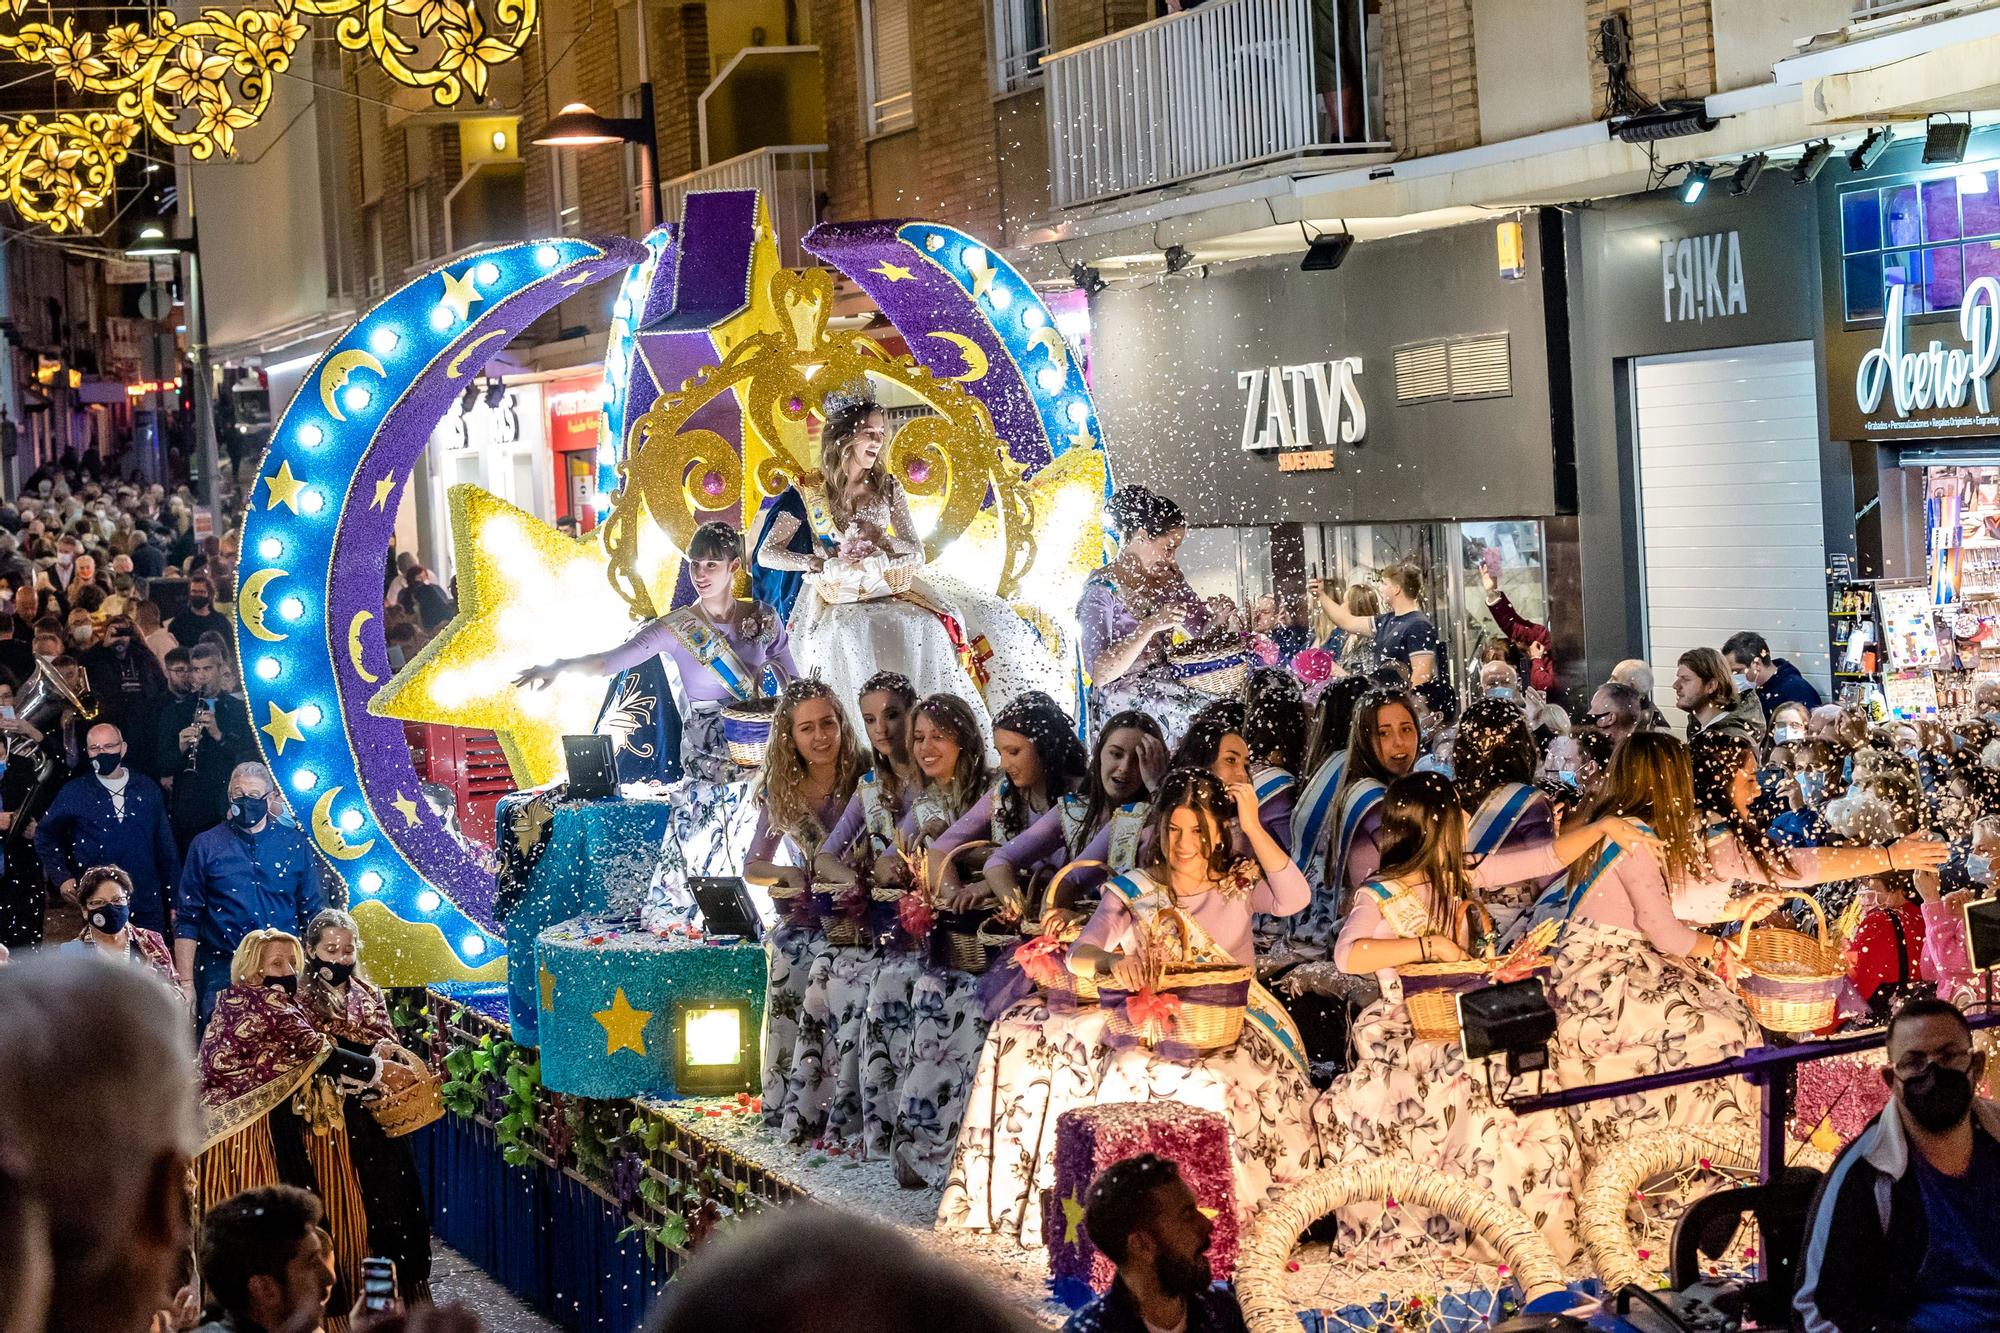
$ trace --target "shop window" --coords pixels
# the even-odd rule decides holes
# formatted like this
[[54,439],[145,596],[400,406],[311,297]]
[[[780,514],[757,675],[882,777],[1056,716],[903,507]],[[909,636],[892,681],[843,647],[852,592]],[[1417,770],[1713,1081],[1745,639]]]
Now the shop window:
[[1926,309],[1933,311],[1956,311],[1963,296],[1965,284],[1960,250],[1955,246],[1924,251],[1924,285]]
[[1010,92],[1031,86],[1039,81],[1041,60],[1049,53],[1048,0],[992,0],[996,87],[1000,92]]
[[1884,297],[1886,289],[1882,276],[1882,257],[1879,253],[1847,257],[1844,262],[1845,310],[1847,320],[1857,321],[1883,318],[1885,313]]
[[2000,278],[2000,241],[1986,241],[1965,245],[1962,250],[1965,283],[1969,284],[1983,277]]
[[1959,192],[1957,180],[1951,176],[1922,183],[1920,191],[1923,216],[1922,226],[1923,240],[1928,243],[1958,240],[1962,235],[1959,207]]
[[1920,181],[1846,191],[1840,201],[1844,313],[1850,322],[1883,319],[1889,288],[1906,286],[1905,313],[1912,315],[1956,313],[1968,284],[1980,277],[1997,276],[1995,248],[2000,242],[2000,176],[1993,168],[1976,168],[1939,174]]
[[2000,235],[2000,182],[1996,182],[1996,172],[1992,170],[1965,172],[1957,180],[1962,220],[1962,234],[1967,237]]
[[914,122],[913,108],[909,0],[864,0],[862,11],[862,32],[864,67],[864,86],[869,132],[877,135],[910,127]]

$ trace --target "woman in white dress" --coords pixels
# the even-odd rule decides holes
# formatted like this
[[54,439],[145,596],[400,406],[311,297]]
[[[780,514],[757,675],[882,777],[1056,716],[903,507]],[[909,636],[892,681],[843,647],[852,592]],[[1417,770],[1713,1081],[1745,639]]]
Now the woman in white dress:
[[[983,734],[991,725],[985,696],[1004,701],[1036,688],[1059,698],[1071,691],[1068,664],[1043,646],[1035,631],[1001,600],[955,579],[925,571],[926,555],[902,485],[885,463],[890,431],[886,414],[871,399],[829,396],[821,440],[821,469],[798,479],[790,503],[775,510],[757,547],[756,562],[769,569],[802,573],[806,582],[790,615],[790,638],[801,672],[821,677],[844,699],[857,697],[864,683],[880,669],[905,675],[920,697],[950,693],[971,705]],[[796,550],[802,525],[794,510],[802,506],[810,539],[805,552]]]

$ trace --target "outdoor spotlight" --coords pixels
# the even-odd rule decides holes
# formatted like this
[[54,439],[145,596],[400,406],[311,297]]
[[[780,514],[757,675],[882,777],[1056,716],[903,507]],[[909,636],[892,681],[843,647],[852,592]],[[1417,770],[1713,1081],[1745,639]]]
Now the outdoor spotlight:
[[1337,270],[1341,265],[1356,241],[1349,232],[1343,231],[1337,233],[1316,235],[1311,239],[1307,252],[1300,265],[1301,271],[1313,272]]
[[1623,143],[1644,143],[1708,132],[1716,127],[1718,120],[1707,114],[1703,102],[1696,100],[1677,100],[1668,102],[1656,108],[1626,117],[1615,124],[1611,133]]
[[1102,292],[1109,285],[1102,279],[1098,269],[1084,265],[1080,260],[1071,264],[1071,278],[1077,288],[1093,296]]
[[1954,165],[1962,162],[1969,145],[1971,126],[1969,118],[1963,122],[1948,120],[1933,114],[1927,121],[1922,159],[1923,165]]
[[1679,197],[1683,204],[1691,205],[1697,202],[1704,195],[1713,174],[1713,167],[1704,163],[1693,163],[1688,166],[1687,172],[1678,189]]
[[1878,127],[1869,131],[1849,156],[1848,164],[1851,171],[1857,173],[1870,169],[1887,150],[1892,141],[1888,127]]
[[1805,147],[1800,158],[1792,170],[1792,178],[1795,184],[1804,184],[1813,181],[1831,158],[1833,150],[1829,141],[1823,139]]
[[1754,189],[1767,164],[1767,155],[1760,152],[1745,158],[1731,175],[1729,186],[1729,194],[1737,196],[1746,195]]
[[747,1001],[693,1003],[681,1007],[677,1012],[674,1084],[676,1093],[683,1096],[724,1095],[752,1090],[758,1062],[756,1031]]
[[1548,1068],[1548,1044],[1556,1034],[1557,1018],[1540,979],[1532,977],[1521,981],[1484,986],[1460,993],[1457,1000],[1462,1050],[1469,1061],[1505,1053],[1508,1073],[1514,1076]]
[[1163,252],[1166,273],[1170,275],[1179,273],[1193,263],[1193,254],[1185,247],[1176,243]]

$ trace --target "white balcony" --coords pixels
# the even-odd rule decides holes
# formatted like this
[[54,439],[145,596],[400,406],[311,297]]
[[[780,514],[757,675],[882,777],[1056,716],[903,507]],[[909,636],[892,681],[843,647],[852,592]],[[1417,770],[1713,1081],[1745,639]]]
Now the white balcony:
[[801,238],[819,219],[819,200],[826,181],[826,145],[790,145],[759,148],[663,183],[663,218],[678,221],[686,193],[699,191],[755,188],[761,191],[775,230],[782,263],[789,268],[801,268],[811,261],[800,245]]
[[1333,0],[1333,21],[1314,31],[1314,0],[1213,0],[1200,6],[1044,58],[1053,200],[1057,208],[1069,208],[1308,153],[1379,153],[1389,149],[1381,130],[1376,42],[1362,0]]

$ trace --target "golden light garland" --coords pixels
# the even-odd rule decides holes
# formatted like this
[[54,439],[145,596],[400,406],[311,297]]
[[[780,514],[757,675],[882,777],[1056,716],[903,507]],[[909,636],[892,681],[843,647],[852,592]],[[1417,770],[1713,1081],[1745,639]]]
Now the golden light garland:
[[[156,13],[149,28],[130,22],[99,33],[77,31],[74,20],[28,23],[11,32],[0,31],[0,52],[49,68],[57,79],[78,91],[114,95],[117,114],[140,122],[164,143],[186,147],[197,160],[234,152],[236,132],[258,123],[270,106],[272,76],[288,69],[294,52],[307,35],[306,17],[338,17],[335,37],[344,50],[369,52],[391,79],[406,86],[429,89],[436,105],[451,106],[467,93],[483,97],[493,67],[519,57],[537,22],[539,0],[496,0],[492,29],[476,5],[463,0],[279,0],[275,8],[209,9],[185,23],[168,10]],[[5,0],[18,20],[27,0]],[[416,58],[428,42],[428,57]]]
[[[1592,1263],[1608,1291],[1632,1284],[1650,1289],[1662,1286],[1668,1255],[1642,1252],[1630,1218],[1650,1198],[1658,1198],[1708,1180],[1714,1186],[1740,1184],[1755,1178],[1758,1162],[1756,1143],[1749,1125],[1716,1125],[1705,1133],[1677,1127],[1640,1133],[1600,1153],[1577,1195],[1577,1230]],[[1673,1183],[1641,1194],[1641,1185],[1666,1175]]]
[[0,200],[12,205],[24,222],[44,224],[56,232],[82,228],[87,215],[111,199],[115,189],[115,168],[125,160],[140,127],[129,118],[101,112],[57,114],[45,117],[31,114],[0,122]]

